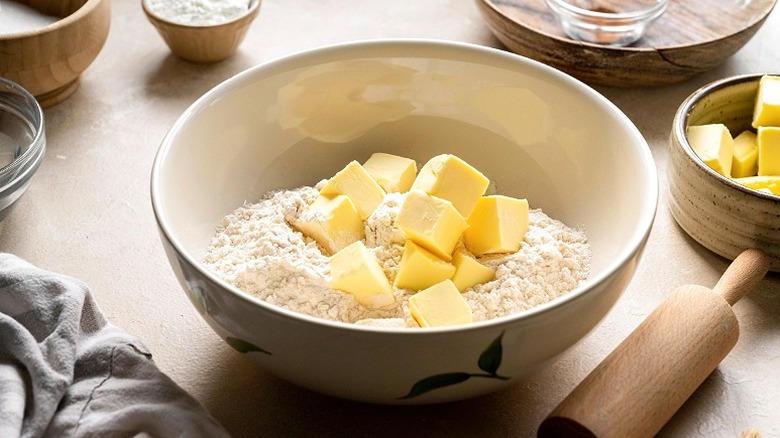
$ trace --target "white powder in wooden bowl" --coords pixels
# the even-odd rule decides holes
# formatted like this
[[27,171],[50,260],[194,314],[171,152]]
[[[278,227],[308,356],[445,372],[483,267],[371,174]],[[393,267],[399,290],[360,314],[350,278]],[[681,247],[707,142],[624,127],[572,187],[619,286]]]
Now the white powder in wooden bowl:
[[229,22],[249,12],[250,0],[149,0],[147,4],[154,13],[167,20],[186,25],[212,25]]
[[[416,323],[410,315],[407,302],[413,291],[394,288],[396,304],[378,309],[367,308],[357,303],[349,294],[330,288],[329,257],[323,254],[314,240],[303,235],[290,225],[318,195],[318,189],[311,187],[269,192],[257,203],[246,203],[223,219],[205,256],[204,262],[226,281],[240,289],[265,301],[294,311],[325,319],[368,325],[391,327],[417,327]],[[572,290],[589,276],[590,250],[585,233],[548,217],[538,208],[529,212],[530,226],[520,250],[513,254],[480,258],[481,263],[496,268],[496,279],[465,291],[463,296],[471,307],[475,321],[492,319],[538,306]],[[396,275],[406,236],[395,224],[395,219],[406,194],[390,193],[365,223],[365,244],[376,256],[391,283]]]

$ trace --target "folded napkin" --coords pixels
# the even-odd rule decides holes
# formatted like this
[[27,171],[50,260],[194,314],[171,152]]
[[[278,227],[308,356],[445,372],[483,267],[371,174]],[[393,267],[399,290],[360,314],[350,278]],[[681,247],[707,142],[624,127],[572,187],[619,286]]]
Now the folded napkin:
[[84,284],[77,280],[40,269],[10,254],[0,254],[0,437],[129,437],[142,436],[165,437],[227,437],[227,433],[203,408],[199,403],[156,367],[148,350],[138,339],[107,322]]

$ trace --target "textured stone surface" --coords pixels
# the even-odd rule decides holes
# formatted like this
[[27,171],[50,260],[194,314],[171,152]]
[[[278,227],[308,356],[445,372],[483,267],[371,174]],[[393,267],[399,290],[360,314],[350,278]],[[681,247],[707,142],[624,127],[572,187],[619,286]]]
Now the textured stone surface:
[[[532,436],[544,416],[675,288],[687,283],[712,287],[728,262],[695,243],[676,225],[667,207],[666,148],[674,112],[687,95],[712,80],[735,74],[776,71],[780,61],[780,13],[775,11],[753,40],[722,66],[684,82],[665,87],[629,90],[598,87],[632,119],[650,144],[659,169],[661,192],[656,221],[635,278],[608,317],[580,344],[547,369],[508,390],[482,398],[444,405],[412,407],[391,407],[360,404],[311,393],[270,376],[231,349],[207,327],[183,293],[168,264],[159,241],[149,198],[149,176],[156,148],[174,121],[195,99],[215,85],[250,66],[307,49],[340,42],[391,37],[421,37],[461,41],[499,47],[471,0],[401,0],[390,2],[351,0],[265,0],[237,55],[213,66],[195,64],[176,59],[144,16],[139,1],[114,0],[110,36],[101,54],[84,74],[79,90],[65,102],[46,110],[48,145],[47,156],[28,192],[1,226],[0,251],[14,253],[40,266],[85,280],[108,319],[144,340],[159,366],[207,407],[235,436]],[[752,427],[768,436],[780,436],[776,413],[780,411],[780,276],[773,274],[756,291],[734,306],[743,330],[734,350],[661,432],[662,437],[737,437],[742,430]]]

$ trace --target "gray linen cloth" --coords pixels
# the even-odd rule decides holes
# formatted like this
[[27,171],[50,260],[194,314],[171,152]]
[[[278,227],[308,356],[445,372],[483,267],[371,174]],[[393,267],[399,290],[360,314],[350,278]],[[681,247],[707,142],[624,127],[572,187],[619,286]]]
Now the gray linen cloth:
[[0,437],[132,437],[141,436],[164,437],[227,437],[227,433],[203,408],[199,403],[156,367],[148,350],[138,339],[106,321],[84,283],[72,278],[42,270],[13,255],[0,253]]

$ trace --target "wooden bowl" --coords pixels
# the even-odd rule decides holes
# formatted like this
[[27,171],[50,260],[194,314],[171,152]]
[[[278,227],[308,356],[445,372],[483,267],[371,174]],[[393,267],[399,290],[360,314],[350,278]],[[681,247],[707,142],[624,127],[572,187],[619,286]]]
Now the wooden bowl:
[[573,40],[566,36],[543,0],[476,0],[482,16],[497,38],[512,51],[538,60],[568,73],[588,83],[624,87],[659,85],[673,83],[718,66],[743,46],[761,26],[775,5],[776,0],[698,0],[669,2],[667,10],[649,29],[646,35],[630,47],[612,47]]
[[17,2],[30,7],[44,14],[63,18],[49,25],[28,31],[13,33],[3,33],[0,28],[0,76],[18,83],[36,97],[42,107],[47,107],[63,101],[77,89],[80,75],[94,60],[102,49],[108,35],[110,24],[110,0],[67,0],[57,1],[35,0],[17,0]]
[[669,147],[667,176],[669,187],[669,207],[672,214],[683,230],[703,246],[727,259],[733,259],[746,248],[760,248],[771,257],[771,270],[780,273],[780,197],[750,189],[719,174],[706,165],[693,151],[684,134],[688,126],[715,123],[724,123],[735,136],[750,127],[756,95],[761,74],[752,74],[723,79],[704,86],[686,99],[679,108],[674,118]]
[[245,14],[233,20],[213,25],[192,25],[177,23],[166,19],[153,11],[150,7],[147,0],[142,0],[142,6],[146,15],[162,37],[173,53],[183,59],[195,62],[209,63],[220,61],[234,54],[243,40],[250,25],[259,13],[260,0],[251,1],[249,8]]

